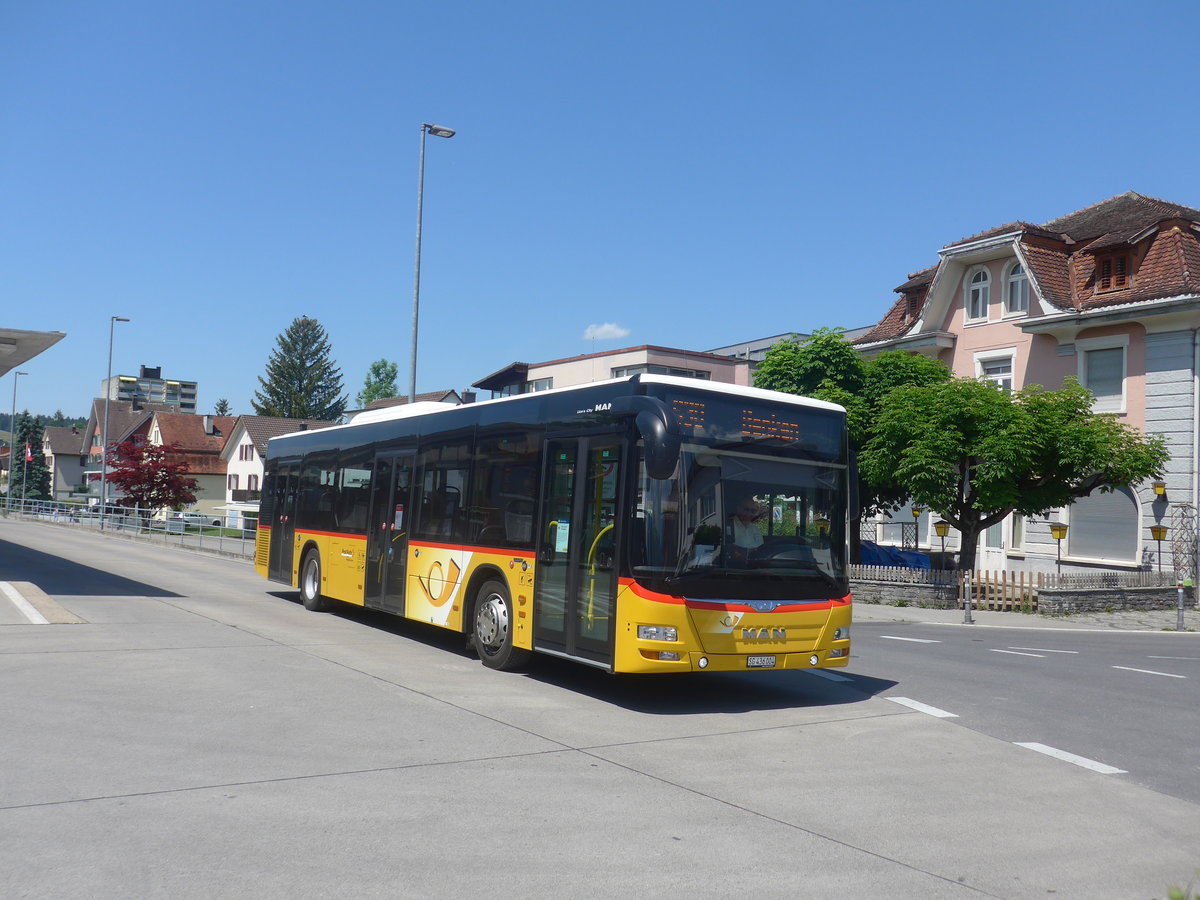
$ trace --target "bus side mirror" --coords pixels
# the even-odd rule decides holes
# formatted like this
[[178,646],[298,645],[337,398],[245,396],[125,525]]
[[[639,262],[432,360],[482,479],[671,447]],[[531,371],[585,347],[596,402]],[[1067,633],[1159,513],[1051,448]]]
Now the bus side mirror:
[[674,471],[678,462],[680,447],[680,438],[674,418],[666,406],[656,398],[638,395],[617,398],[612,404],[611,412],[617,415],[634,415],[636,425],[644,441],[644,453],[647,472],[652,479],[661,480],[669,478]]

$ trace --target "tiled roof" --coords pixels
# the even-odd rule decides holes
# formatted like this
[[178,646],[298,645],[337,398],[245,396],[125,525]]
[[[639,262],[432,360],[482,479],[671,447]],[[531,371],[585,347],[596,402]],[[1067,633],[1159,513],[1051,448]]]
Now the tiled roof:
[[1200,210],[1168,202],[1129,191],[1046,223],[1042,227],[1046,230],[1067,236],[1077,243],[1091,240],[1112,233],[1133,235],[1150,226],[1167,219],[1178,218],[1200,221]]
[[1072,299],[1070,257],[1064,252],[1048,248],[1039,244],[1022,242],[1021,251],[1027,261],[1030,275],[1039,288],[1043,300],[1050,305],[1059,309],[1072,309]]
[[[1083,310],[1200,293],[1200,234],[1195,226],[1200,223],[1200,210],[1128,191],[1039,226],[1018,220],[945,246],[953,247],[1013,232],[1020,232],[1021,253],[1028,264],[1029,273],[1046,305],[1057,310]],[[918,297],[923,302],[937,267],[911,275],[896,291],[902,294],[873,329],[854,343],[865,344],[897,339],[910,331],[921,311],[911,303]],[[1130,283],[1126,288],[1096,293],[1097,256],[1129,246]]]
[[[196,414],[159,412],[155,414],[159,430],[164,444],[179,444],[183,451],[220,454],[226,439],[232,432],[237,417],[208,416]],[[212,431],[206,431],[206,423],[211,419]]]
[[270,438],[303,430],[314,430],[329,427],[338,424],[332,421],[254,416],[246,415],[239,419],[260,457],[266,457],[267,442]]
[[82,429],[60,426],[45,426],[43,430],[44,434],[44,444],[49,444],[50,452],[54,455],[84,455],[87,451],[84,445],[86,433]]
[[[415,402],[460,402],[461,398],[455,389],[446,390],[415,394]],[[408,396],[398,396],[394,397],[377,399],[368,403],[365,409],[370,410],[393,407],[408,404]]]

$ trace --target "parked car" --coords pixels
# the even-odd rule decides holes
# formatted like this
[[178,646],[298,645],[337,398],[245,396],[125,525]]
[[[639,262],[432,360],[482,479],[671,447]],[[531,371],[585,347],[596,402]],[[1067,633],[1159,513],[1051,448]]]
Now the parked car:
[[168,522],[181,522],[187,525],[203,526],[208,525],[218,527],[222,524],[221,518],[210,514],[203,514],[192,512],[180,512],[172,515],[168,518]]

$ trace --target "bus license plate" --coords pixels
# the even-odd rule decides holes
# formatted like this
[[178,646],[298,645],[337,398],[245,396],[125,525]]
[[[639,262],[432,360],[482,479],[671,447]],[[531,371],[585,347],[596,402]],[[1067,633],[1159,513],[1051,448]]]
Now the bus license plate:
[[770,656],[748,656],[746,663],[748,668],[772,668],[776,666],[776,656],[772,655]]

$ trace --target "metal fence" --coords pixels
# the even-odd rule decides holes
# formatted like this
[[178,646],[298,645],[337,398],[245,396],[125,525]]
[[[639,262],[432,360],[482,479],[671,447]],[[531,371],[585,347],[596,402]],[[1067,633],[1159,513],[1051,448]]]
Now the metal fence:
[[11,506],[0,505],[0,512],[65,527],[104,532],[116,537],[174,546],[197,551],[253,560],[257,532],[255,527],[232,527],[224,523],[228,520],[220,513],[205,514],[197,521],[193,521],[194,513],[185,514],[186,518],[180,518],[174,513],[110,505],[105,508],[103,517],[99,507],[61,501],[13,500]]

